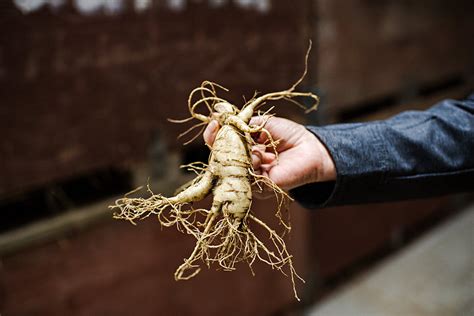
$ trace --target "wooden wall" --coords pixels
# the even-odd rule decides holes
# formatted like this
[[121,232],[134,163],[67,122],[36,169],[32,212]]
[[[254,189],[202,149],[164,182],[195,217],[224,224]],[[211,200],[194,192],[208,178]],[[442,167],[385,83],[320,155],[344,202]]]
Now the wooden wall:
[[[384,119],[405,110],[424,110],[441,100],[448,98],[461,98],[474,91],[474,42],[468,39],[474,38],[474,20],[468,16],[474,11],[474,3],[470,1],[340,1],[320,0],[315,2],[318,60],[314,74],[323,98],[322,110],[325,120],[331,122],[349,121],[356,122]],[[321,280],[337,277],[341,272],[355,265],[358,260],[363,260],[385,245],[396,246],[406,238],[406,233],[418,224],[453,208],[447,198],[379,204],[340,207],[323,210],[311,214],[313,230],[311,240]]]
[[[131,6],[115,14],[82,14],[70,0],[54,11],[45,6],[24,14],[10,1],[2,5],[0,44],[2,58],[0,132],[8,137],[2,139],[0,150],[0,196],[7,197],[112,165],[131,170],[147,161],[154,134],[159,131],[169,151],[182,151],[182,146],[174,139],[188,127],[168,123],[165,119],[187,117],[187,94],[204,80],[213,80],[232,90],[227,96],[239,105],[244,95],[250,98],[255,90],[262,92],[286,88],[302,74],[307,44],[306,1],[295,5],[285,1],[272,2],[269,12],[231,2],[213,9],[208,2],[185,1],[186,9],[174,10],[163,1],[138,14]],[[137,227],[109,220],[85,230],[73,231],[54,240],[3,257],[0,276],[0,313],[11,315],[188,315],[210,315],[273,314],[294,303],[290,281],[276,271],[257,265],[255,278],[244,264],[234,273],[203,271],[199,277],[189,282],[174,282],[173,272],[192,249],[191,239],[171,230],[162,231],[155,221],[148,221]],[[304,224],[309,213],[301,209],[292,213],[293,224],[300,228],[292,234],[289,242],[299,272],[305,277],[306,230]],[[269,220],[273,218],[269,202],[255,202],[256,212]],[[280,114],[301,119],[302,111],[285,105]],[[298,283],[300,294],[304,296],[304,288]]]
[[0,196],[22,191],[103,167],[142,161],[156,132],[160,130],[171,149],[181,148],[175,137],[188,127],[167,122],[166,118],[187,118],[187,99],[189,92],[204,80],[216,81],[232,90],[227,96],[240,105],[244,96],[251,97],[254,91],[267,91],[284,88],[292,84],[302,72],[307,41],[305,26],[305,2],[295,5],[282,1],[275,1],[267,13],[230,4],[214,9],[206,2],[185,1],[187,7],[180,12],[158,4],[139,14],[131,8],[112,15],[98,13],[85,15],[76,9],[72,0],[56,10],[49,10],[48,5],[24,15],[10,0],[2,7],[1,16],[0,46],[3,60],[0,81],[0,95],[3,103],[0,109],[0,133],[5,136],[0,147]]
[[474,1],[443,1],[439,0],[407,1],[341,1],[321,0],[317,1],[318,19],[318,60],[317,69],[318,87],[324,92],[327,99],[327,111],[336,116],[341,112],[351,109],[372,100],[382,100],[386,98],[401,98],[405,100],[416,96],[426,88],[457,80],[463,82],[472,80],[474,71],[474,42],[474,20],[469,16],[474,10]]
[[[160,132],[170,151],[182,151],[174,137],[185,127],[165,123],[166,117],[185,117],[187,93],[205,79],[216,81],[231,89],[229,98],[240,104],[243,94],[250,97],[255,89],[262,92],[288,87],[301,73],[308,38],[313,38],[314,48],[311,58],[311,70],[305,88],[317,88],[323,97],[321,112],[326,122],[335,122],[350,116],[350,120],[379,119],[408,108],[424,109],[444,97],[460,97],[471,89],[474,65],[472,1],[337,1],[321,0],[294,2],[272,0],[268,11],[263,12],[255,7],[244,8],[235,0],[215,9],[206,1],[186,1],[184,10],[171,10],[164,1],[155,1],[150,9],[138,13],[133,10],[133,1],[124,1],[128,6],[121,12],[86,14],[79,12],[72,1],[65,1],[62,7],[52,10],[46,6],[23,14],[11,0],[0,4],[0,132],[4,136],[0,143],[0,197],[8,197],[104,167],[115,166],[130,170],[145,162],[155,133]],[[161,231],[156,222],[149,221],[133,227],[124,223],[105,221],[82,230],[59,236],[52,241],[4,256],[0,268],[0,313],[8,315],[130,315],[182,314],[229,315],[286,313],[296,307],[288,279],[265,267],[258,267],[256,278],[244,267],[233,273],[206,271],[190,282],[174,282],[171,273],[191,249],[190,239],[169,230]],[[310,212],[294,204],[291,209],[294,228],[289,243],[298,268],[310,283],[306,287],[298,286],[302,295],[309,298],[316,282],[333,277],[386,244],[397,242],[410,227],[450,206],[446,199],[344,207]],[[304,121],[299,110],[284,106],[277,111],[280,115]],[[255,211],[270,220],[268,201],[257,201]]]
[[[191,280],[176,282],[173,276],[176,269],[191,252],[194,246],[193,238],[179,233],[173,228],[160,229],[156,220],[151,219],[136,226],[123,222],[109,220],[79,233],[71,233],[58,241],[49,243],[3,258],[0,268],[0,311],[6,315],[265,315],[282,312],[295,303],[290,279],[268,266],[256,263],[253,267],[256,273],[253,277],[247,264],[238,265],[237,271],[227,272],[209,270],[204,266],[200,274]],[[308,212],[300,208],[293,208],[292,213],[294,229],[288,242],[298,272],[309,281],[305,256],[307,245],[305,218]],[[270,211],[275,206],[267,201],[255,201],[255,208],[259,217],[275,225],[275,218]],[[300,296],[306,295],[304,285],[298,281],[297,286]],[[267,234],[261,233],[262,240],[267,241]],[[208,200],[198,205],[203,207],[209,204]]]

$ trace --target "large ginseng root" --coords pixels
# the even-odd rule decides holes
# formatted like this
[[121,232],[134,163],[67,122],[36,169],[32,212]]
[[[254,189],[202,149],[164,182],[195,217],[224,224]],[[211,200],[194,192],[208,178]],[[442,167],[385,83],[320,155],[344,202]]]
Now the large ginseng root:
[[[292,257],[288,252],[282,234],[290,229],[281,216],[281,210],[291,198],[268,178],[255,173],[252,166],[251,148],[255,143],[251,136],[252,133],[266,133],[268,137],[267,146],[275,150],[277,143],[265,129],[265,123],[256,127],[248,124],[255,112],[268,118],[268,111],[262,114],[257,110],[268,101],[287,100],[302,106],[293,99],[297,97],[307,97],[314,100],[314,104],[305,111],[317,109],[318,97],[311,93],[296,92],[295,89],[305,76],[307,67],[308,49],[305,71],[300,79],[292,86],[286,90],[255,96],[244,105],[241,110],[216,94],[217,88],[228,91],[217,84],[207,81],[191,92],[187,103],[192,117],[187,119],[173,122],[186,122],[196,118],[201,121],[182,135],[197,127],[201,127],[201,132],[212,119],[217,120],[221,127],[213,144],[208,165],[197,163],[184,166],[198,174],[195,179],[181,188],[179,193],[172,197],[166,197],[148,190],[151,196],[147,198],[134,198],[127,196],[118,200],[111,208],[115,210],[114,217],[132,222],[155,214],[163,226],[176,226],[179,231],[194,236],[196,244],[190,256],[178,268],[175,273],[175,280],[185,280],[194,277],[200,270],[200,262],[205,263],[209,267],[214,263],[227,271],[234,271],[238,262],[246,262],[251,268],[256,259],[264,262],[286,275],[290,275],[295,296],[298,300],[295,284],[295,278],[302,280],[297,274],[293,266]],[[251,210],[252,198],[252,186],[261,189],[267,187],[273,190],[278,201],[275,213],[285,229],[283,233],[279,234],[256,216]],[[190,203],[201,200],[210,193],[214,194],[211,209],[194,209]],[[205,106],[211,114],[207,115],[196,113],[197,106]],[[255,234],[259,225],[265,233],[264,241]],[[199,98],[195,101],[196,94]]]

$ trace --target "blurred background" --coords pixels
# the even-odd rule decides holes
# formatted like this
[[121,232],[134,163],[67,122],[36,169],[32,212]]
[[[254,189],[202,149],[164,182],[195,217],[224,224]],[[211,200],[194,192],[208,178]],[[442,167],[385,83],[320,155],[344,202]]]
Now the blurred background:
[[[187,95],[204,80],[216,81],[231,90],[222,95],[240,106],[256,92],[268,92],[289,87],[302,74],[309,38],[313,42],[308,75],[299,90],[315,92],[323,98],[318,112],[307,115],[290,104],[278,106],[276,113],[304,124],[323,124],[381,119],[407,109],[425,109],[444,98],[462,98],[474,89],[474,2],[470,0],[441,1],[303,0],[5,0],[0,3],[0,263],[0,314],[5,315],[288,315],[310,313],[319,304],[364,273],[456,216],[473,200],[467,195],[396,203],[353,206],[313,211],[291,204],[292,230],[288,243],[297,268],[307,284],[296,284],[303,302],[294,301],[290,280],[265,265],[256,265],[254,278],[246,265],[231,273],[206,269],[189,282],[174,282],[173,271],[192,250],[193,240],[150,219],[136,226],[113,220],[107,206],[124,193],[149,181],[154,192],[170,193],[192,176],[178,169],[179,164],[207,159],[208,153],[200,138],[186,147],[175,137],[190,126],[170,123],[165,119],[187,117]],[[271,201],[255,201],[254,210],[269,222],[274,222]]]

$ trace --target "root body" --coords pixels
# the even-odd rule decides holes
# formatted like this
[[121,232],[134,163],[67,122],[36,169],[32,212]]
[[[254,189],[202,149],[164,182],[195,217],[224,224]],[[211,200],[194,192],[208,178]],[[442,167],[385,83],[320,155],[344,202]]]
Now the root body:
[[[249,100],[240,110],[230,103],[216,95],[217,88],[225,89],[217,84],[207,81],[191,92],[188,102],[191,118],[175,122],[186,122],[194,118],[203,121],[182,134],[183,135],[215,118],[221,126],[213,145],[208,165],[195,163],[185,166],[199,174],[194,180],[183,186],[181,192],[170,198],[149,191],[151,196],[147,198],[133,198],[126,196],[118,200],[111,208],[115,210],[114,218],[127,220],[134,224],[136,220],[145,218],[153,214],[157,216],[160,224],[167,227],[175,225],[179,231],[194,236],[196,244],[191,254],[178,268],[175,273],[175,280],[185,280],[194,277],[200,270],[200,263],[204,262],[209,268],[214,263],[226,271],[234,271],[238,262],[246,262],[251,268],[256,259],[264,262],[291,278],[295,297],[298,298],[295,286],[295,278],[302,280],[295,271],[292,260],[281,235],[255,216],[251,211],[252,197],[252,186],[262,189],[265,185],[275,192],[278,203],[276,214],[285,229],[289,232],[290,226],[282,219],[281,210],[291,198],[268,178],[255,174],[252,167],[251,148],[254,143],[250,135],[261,132],[269,134],[263,126],[250,126],[249,121],[255,111],[266,102],[274,100],[290,100],[295,103],[293,98],[302,96],[314,99],[314,105],[307,110],[315,110],[319,98],[311,93],[294,92],[306,73],[306,66],[304,74],[290,89],[266,94]],[[200,200],[212,192],[213,201],[210,209],[194,209],[190,203]],[[266,233],[267,237],[264,243],[254,232],[253,227],[258,227]],[[200,105],[206,107],[210,113],[208,116],[196,113],[196,108]],[[267,147],[276,149],[276,142],[270,136]],[[193,101],[196,94],[201,96],[197,101]]]

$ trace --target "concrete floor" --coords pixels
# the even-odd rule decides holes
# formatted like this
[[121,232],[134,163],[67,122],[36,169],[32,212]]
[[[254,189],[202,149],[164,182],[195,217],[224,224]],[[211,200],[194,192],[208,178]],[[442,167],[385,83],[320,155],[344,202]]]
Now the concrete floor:
[[383,262],[375,268],[326,299],[313,307],[307,314],[313,316],[340,316],[351,315],[378,316],[407,315],[434,316],[467,315],[474,316],[474,205],[470,205],[466,210],[430,232],[414,243]]

